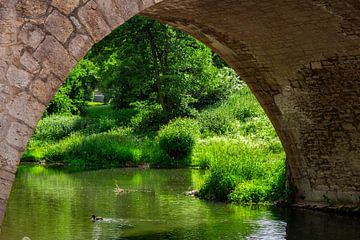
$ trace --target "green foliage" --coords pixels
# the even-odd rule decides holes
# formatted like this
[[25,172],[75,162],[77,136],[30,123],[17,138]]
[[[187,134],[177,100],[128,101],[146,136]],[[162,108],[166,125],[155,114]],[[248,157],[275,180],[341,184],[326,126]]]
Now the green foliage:
[[232,119],[226,113],[224,114],[220,114],[217,112],[205,112],[200,115],[199,120],[201,124],[201,132],[205,135],[223,135],[228,133],[232,131],[234,127],[233,124]]
[[170,123],[159,131],[158,139],[160,148],[167,154],[168,160],[167,164],[174,166],[178,166],[185,165],[189,163],[190,158],[195,142],[196,137],[199,135],[199,129],[195,120],[187,119],[181,119],[181,118],[170,122]]
[[135,131],[140,133],[156,131],[160,129],[161,125],[165,123],[165,116],[160,104],[153,103],[146,101],[142,101],[144,102],[136,102],[132,104],[131,105],[137,113],[132,117],[130,121],[130,125]]
[[97,64],[102,80],[101,87],[107,98],[115,108],[128,108],[132,103],[146,101],[160,105],[163,112],[162,115],[168,120],[180,116],[194,116],[200,108],[207,106],[227,97],[239,88],[241,82],[234,71],[227,67],[203,44],[186,34],[161,23],[142,17],[134,17],[116,30],[101,42],[96,45],[87,57]]
[[[275,200],[272,191],[275,186],[277,187],[284,183],[280,177],[285,171],[284,166],[283,155],[276,155],[269,151],[266,142],[261,143],[249,141],[243,138],[237,139],[219,137],[215,137],[196,145],[194,152],[194,161],[200,162],[202,165],[206,165],[209,169],[206,177],[205,182],[200,191],[200,195],[205,198],[220,200],[230,200],[235,201],[235,197],[239,196],[238,202],[243,202],[245,198],[237,192],[233,195],[229,196],[236,188],[240,183],[249,188],[254,185],[254,189],[248,190],[256,192],[260,189],[266,189],[263,187],[269,187],[261,201],[265,201]],[[253,180],[255,183],[250,184]]]
[[67,167],[86,168],[84,169],[98,168],[121,167],[128,163],[137,164],[141,161],[141,152],[138,147],[136,140],[132,138],[128,129],[117,129],[109,132],[86,136],[79,134],[75,134],[50,147],[47,151],[45,157],[50,162],[63,162]]
[[71,132],[79,130],[81,127],[81,118],[77,116],[67,116],[57,115],[53,115],[42,119],[39,122],[35,130],[33,138],[38,140],[49,141],[59,140],[71,134]]
[[268,196],[270,191],[271,191],[270,186],[267,185],[263,183],[254,181],[246,181],[248,182],[243,182],[237,185],[234,191],[229,194],[229,199],[234,202],[243,203],[252,203],[265,202],[269,200]]
[[87,105],[87,102],[93,100],[93,92],[99,82],[98,78],[96,75],[97,70],[94,64],[90,60],[82,59],[78,64],[73,70],[62,86],[49,104],[47,108],[47,115],[56,114],[78,114],[83,113]]

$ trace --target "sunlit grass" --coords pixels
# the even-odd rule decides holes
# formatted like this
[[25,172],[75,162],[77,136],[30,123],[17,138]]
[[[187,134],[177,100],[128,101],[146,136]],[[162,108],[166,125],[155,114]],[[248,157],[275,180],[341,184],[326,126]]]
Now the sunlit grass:
[[[126,109],[114,110],[108,105],[102,105],[96,104],[88,107],[85,116],[50,116],[41,120],[23,156],[23,160],[38,161],[44,159],[49,163],[62,163],[66,166],[81,169],[106,168],[129,166],[134,166],[146,163],[155,166],[184,166],[189,165],[207,169],[207,174],[203,182],[198,185],[202,197],[210,199],[238,202],[268,202],[284,196],[285,177],[285,155],[280,142],[273,127],[260,106],[248,88],[244,87],[227,100],[205,109],[192,119],[186,118],[181,118],[174,120],[162,127],[160,132],[153,132],[153,130],[138,132],[139,127],[135,124],[144,124],[144,121],[135,121],[134,119],[144,119],[140,109]],[[183,142],[179,149],[175,147],[179,137],[183,138]],[[185,145],[190,147],[184,155],[181,150]],[[186,164],[178,164],[179,160]]]

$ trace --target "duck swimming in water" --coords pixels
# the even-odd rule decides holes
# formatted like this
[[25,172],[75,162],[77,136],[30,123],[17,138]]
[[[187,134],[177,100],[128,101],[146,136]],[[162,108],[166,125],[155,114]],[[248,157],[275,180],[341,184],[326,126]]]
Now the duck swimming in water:
[[93,213],[92,218],[93,223],[94,222],[98,221],[102,221],[104,219],[101,217],[96,217]]

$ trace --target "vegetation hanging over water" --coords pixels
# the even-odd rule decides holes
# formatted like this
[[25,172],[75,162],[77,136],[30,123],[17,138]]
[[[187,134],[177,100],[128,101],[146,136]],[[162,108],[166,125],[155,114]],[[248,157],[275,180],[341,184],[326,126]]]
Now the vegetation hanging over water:
[[[24,161],[36,161],[45,160],[49,164],[62,164],[69,168],[86,169],[132,166],[147,164],[156,167],[184,167],[191,166],[207,169],[207,175],[200,189],[200,196],[209,199],[238,202],[263,202],[276,200],[284,196],[285,176],[284,152],[272,126],[256,99],[231,69],[226,66],[218,57],[202,44],[185,34],[160,23],[137,16],[94,47],[88,55],[78,65],[50,104],[44,117],[39,123],[31,140],[23,156]],[[96,87],[105,93],[108,105],[87,105]]]

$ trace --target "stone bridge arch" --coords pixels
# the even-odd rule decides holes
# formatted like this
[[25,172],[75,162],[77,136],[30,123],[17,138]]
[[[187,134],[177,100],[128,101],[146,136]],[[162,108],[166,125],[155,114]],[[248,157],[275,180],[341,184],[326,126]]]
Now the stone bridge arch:
[[284,146],[291,172],[292,180],[297,190],[296,202],[354,205],[359,203],[360,193],[360,5],[357,0],[242,0],[31,0],[0,0],[0,223],[4,213],[19,159],[36,124],[49,101],[75,64],[82,58],[95,42],[99,41],[129,18],[139,13],[172,25],[193,35],[221,55],[238,73],[249,86],[270,118]]

